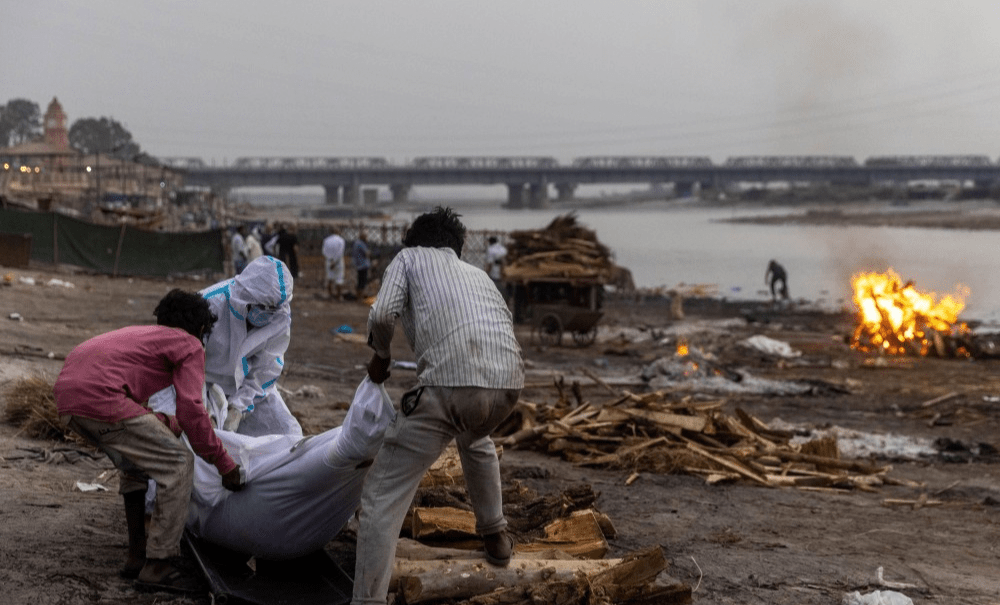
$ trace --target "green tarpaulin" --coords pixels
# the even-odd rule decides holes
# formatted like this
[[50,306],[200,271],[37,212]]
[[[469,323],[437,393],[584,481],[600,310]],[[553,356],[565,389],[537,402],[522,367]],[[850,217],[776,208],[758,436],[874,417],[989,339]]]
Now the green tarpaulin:
[[220,273],[224,271],[224,252],[222,230],[195,232],[165,232],[147,231],[129,225],[115,226],[98,225],[56,213],[21,211],[0,208],[0,233],[31,234],[31,259],[38,262],[75,265],[106,274],[137,276],[161,276],[205,272]]

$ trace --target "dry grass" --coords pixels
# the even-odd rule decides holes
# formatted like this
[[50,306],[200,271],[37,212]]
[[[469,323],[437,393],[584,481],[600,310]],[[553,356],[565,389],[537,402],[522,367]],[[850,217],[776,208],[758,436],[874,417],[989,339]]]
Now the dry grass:
[[66,432],[60,425],[53,393],[53,385],[40,375],[32,375],[17,380],[7,392],[5,400],[4,419],[9,423],[20,428],[20,433],[33,438],[49,439],[62,441],[66,440]]

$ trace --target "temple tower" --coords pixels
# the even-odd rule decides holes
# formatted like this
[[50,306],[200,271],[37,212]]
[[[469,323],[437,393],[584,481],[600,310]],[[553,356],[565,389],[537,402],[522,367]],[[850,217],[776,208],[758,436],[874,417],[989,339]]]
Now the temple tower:
[[55,96],[48,107],[44,117],[44,142],[56,149],[65,150],[69,149],[67,122],[67,118],[58,100]]

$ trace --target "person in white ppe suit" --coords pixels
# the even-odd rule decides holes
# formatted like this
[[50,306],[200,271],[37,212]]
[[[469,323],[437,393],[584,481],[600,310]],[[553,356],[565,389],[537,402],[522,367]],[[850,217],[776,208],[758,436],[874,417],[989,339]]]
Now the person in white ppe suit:
[[248,264],[241,274],[202,290],[201,294],[207,299],[213,312],[219,318],[206,344],[206,385],[216,385],[224,393],[228,403],[228,411],[224,427],[246,435],[284,434],[302,434],[301,426],[291,414],[277,389],[277,381],[283,369],[284,356],[290,341],[291,312],[290,306],[293,290],[293,279],[286,265],[274,257],[261,256]]

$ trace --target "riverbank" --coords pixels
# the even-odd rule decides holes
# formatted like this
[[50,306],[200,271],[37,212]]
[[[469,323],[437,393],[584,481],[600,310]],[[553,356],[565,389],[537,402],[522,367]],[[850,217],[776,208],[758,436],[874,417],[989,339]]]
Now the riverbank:
[[[868,436],[875,445],[862,462],[885,469],[881,480],[865,489],[847,487],[769,488],[747,480],[625,466],[581,466],[533,445],[505,448],[502,464],[505,485],[523,484],[541,494],[555,494],[587,484],[599,493],[595,506],[609,517],[617,532],[608,538],[610,557],[660,545],[669,563],[668,577],[694,588],[694,602],[728,605],[829,605],[848,592],[885,589],[875,571],[883,567],[885,580],[906,583],[903,592],[918,602],[994,604],[1000,567],[1000,463],[995,455],[1000,427],[1000,362],[994,359],[878,358],[850,349],[845,339],[853,329],[851,313],[827,313],[806,307],[773,308],[766,304],[707,298],[690,300],[683,319],[671,319],[668,305],[656,301],[609,300],[594,345],[542,347],[529,326],[517,326],[529,380],[521,399],[538,410],[551,409],[561,398],[578,396],[596,407],[622,407],[622,397],[659,392],[670,401],[709,404],[734,417],[739,409],[773,427],[803,435],[836,428]],[[71,605],[89,603],[210,605],[208,593],[189,597],[137,593],[115,573],[125,556],[125,526],[116,479],[106,459],[73,453],[79,446],[25,435],[19,427],[0,421],[0,602]],[[31,269],[13,273],[34,280],[0,288],[0,392],[21,377],[36,374],[53,381],[67,352],[86,338],[121,326],[151,321],[154,304],[169,288],[201,289],[209,284],[191,280],[123,279]],[[305,280],[295,288],[291,342],[280,387],[308,435],[339,425],[370,354],[362,339],[368,308],[361,303],[328,301],[322,288]],[[730,380],[724,384],[698,373],[679,377],[649,376],[675,358],[681,343]],[[349,574],[353,571],[353,534],[347,530],[326,548]],[[394,400],[415,383],[415,375],[400,366],[386,385]],[[912,457],[889,446],[891,437],[930,445],[934,453]],[[788,345],[788,355],[747,346],[749,338]],[[637,420],[626,437],[639,443],[649,427]],[[413,361],[405,343],[394,342],[395,359]],[[808,389],[758,391],[760,385],[791,385]],[[80,492],[80,482],[101,484],[107,491]]]

